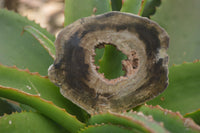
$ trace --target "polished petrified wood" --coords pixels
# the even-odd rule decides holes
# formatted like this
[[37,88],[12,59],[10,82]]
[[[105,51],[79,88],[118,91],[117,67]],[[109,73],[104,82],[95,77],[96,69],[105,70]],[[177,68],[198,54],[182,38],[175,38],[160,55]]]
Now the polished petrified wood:
[[[117,112],[130,109],[151,99],[163,92],[168,84],[168,56],[166,52],[169,42],[169,38],[166,32],[156,23],[146,18],[131,14],[116,12],[110,12],[105,14],[83,18],[76,21],[63,29],[58,36],[55,43],[56,49],[56,57],[53,65],[50,66],[49,71],[49,76],[50,80],[60,87],[62,95],[90,113],[110,111]],[[123,68],[126,73],[125,75],[115,79],[109,80],[105,78],[103,74],[98,73],[96,64],[94,64],[95,48],[104,46],[104,44],[112,44],[120,51],[127,56],[127,59],[122,61]]]

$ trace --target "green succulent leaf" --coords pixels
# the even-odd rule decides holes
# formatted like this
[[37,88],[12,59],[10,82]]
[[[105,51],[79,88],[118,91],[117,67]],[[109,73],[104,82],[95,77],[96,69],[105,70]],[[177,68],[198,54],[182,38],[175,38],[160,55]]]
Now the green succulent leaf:
[[99,66],[100,64],[99,63],[104,53],[105,48],[101,48],[101,49],[96,48],[95,51],[96,54],[95,59],[95,65]]
[[161,5],[157,10],[154,16],[152,16],[152,20],[153,20],[159,23],[168,33],[170,37],[170,46],[168,50],[168,51],[170,58],[170,66],[174,64],[180,64],[185,61],[188,62],[192,62],[193,60],[200,59],[200,36],[199,38],[200,32],[200,16],[199,18],[200,7],[199,9],[200,1],[198,0],[162,0],[162,4]]
[[4,97],[21,103],[29,105],[34,108],[40,112],[44,115],[48,117],[56,122],[62,126],[67,130],[70,132],[77,132],[79,129],[84,127],[86,125],[79,121],[73,116],[69,114],[64,110],[66,109],[61,109],[61,108],[55,105],[51,102],[43,99],[36,95],[32,95],[19,90],[18,89],[1,86],[0,87],[0,97]]
[[198,109],[198,110],[191,113],[187,113],[184,117],[188,118],[192,118],[199,126],[200,124],[200,109]]
[[105,45],[104,53],[102,57],[99,61],[99,65],[100,67],[98,71],[101,73],[104,73],[105,78],[109,79],[113,79],[124,75],[125,73],[126,72],[122,70],[123,66],[122,68],[122,60],[127,59],[127,56],[123,54],[123,53],[118,50],[117,49],[117,48],[111,45]]
[[158,133],[163,132],[161,133],[167,132],[160,124],[156,122],[152,119],[149,119],[146,115],[145,117],[142,113],[130,112],[126,112],[122,114],[119,114],[110,113],[95,115],[91,117],[88,124],[90,125],[101,124],[101,123],[108,124],[117,125],[124,128],[131,130],[133,132],[144,133],[149,132],[153,132]]
[[28,70],[20,70],[16,68],[10,68],[0,65],[0,85],[3,86],[7,87],[16,88],[18,91],[27,93],[28,94],[40,96],[42,98],[46,100],[51,101],[56,105],[67,110],[68,112],[77,116],[77,118],[83,121],[87,119],[88,116],[86,112],[81,109],[70,101],[63,97],[60,93],[60,89],[51,82],[50,81],[47,77],[43,77],[36,73],[36,74],[28,72]]
[[156,9],[159,5],[160,7],[161,1],[162,0],[147,0],[147,1],[144,8],[142,15],[144,17],[149,17],[150,19],[150,16],[154,14],[156,11]]
[[50,39],[37,29],[31,26],[26,26],[23,28],[25,29],[23,30],[28,32],[35,37],[36,41],[37,39],[41,45],[42,45],[52,58],[55,58],[55,52],[56,52],[54,44]]
[[147,0],[125,0],[121,9],[121,12],[127,12],[135,14],[140,14],[138,15],[142,14],[146,1]]
[[120,10],[122,6],[122,0],[111,0],[112,10],[113,11],[120,11]]
[[88,17],[88,16],[101,14],[106,12],[111,11],[111,6],[110,8],[109,0],[65,0],[65,20],[64,25],[66,26],[79,19],[84,17]]
[[21,108],[15,104],[10,102],[9,102],[5,99],[0,98],[0,116],[3,116],[5,114],[11,114],[13,112],[21,112]]
[[153,117],[154,120],[161,123],[167,130],[173,133],[199,133],[200,131],[200,127],[197,125],[190,119],[183,118],[183,116],[179,113],[177,112],[175,113],[169,110],[161,108],[160,106],[151,106],[146,105],[139,107],[137,110],[138,112],[142,111],[141,112],[150,117]]
[[195,62],[197,63],[186,63],[181,65],[173,66],[169,69],[169,85],[167,89],[160,95],[154,99],[148,102],[147,103],[147,104],[156,105],[160,105],[161,107],[169,109],[175,112],[178,111],[183,115],[186,113],[195,111],[195,110],[199,109],[200,105],[198,101],[200,101],[200,96],[199,98],[200,90],[199,88],[200,84],[200,62]]
[[6,115],[0,118],[0,132],[3,133],[40,133],[57,133],[55,132],[64,133],[64,132],[66,133],[66,130],[62,127],[56,123],[49,119],[38,113],[28,112],[22,112],[20,113],[14,113],[10,115]]
[[50,64],[52,64],[53,60],[49,55],[48,53],[34,37],[28,33],[21,34],[23,30],[23,27],[29,25],[37,29],[46,36],[52,41],[54,41],[55,37],[47,32],[45,29],[43,29],[32,21],[30,21],[26,18],[21,16],[18,14],[11,11],[0,9],[0,19],[1,17],[0,24],[0,55],[0,63],[6,65],[11,66],[15,65],[21,69],[25,69],[27,68],[32,72],[38,72],[43,75],[47,75],[47,70]]
[[21,110],[29,112],[36,112],[37,110],[33,108],[28,105],[20,103],[20,105],[19,105],[21,109]]
[[144,9],[148,0],[142,0],[141,6],[139,11],[138,15],[142,16]]
[[136,114],[136,112],[128,111],[130,112],[122,113],[126,116],[128,116],[132,118],[133,119],[138,120],[138,122],[140,122],[144,124],[145,126],[146,127],[150,129],[152,129],[150,130],[156,133],[163,133],[168,132],[163,126],[163,125],[153,120],[152,117],[145,116],[142,112],[140,112]]
[[86,128],[81,130],[79,133],[132,133],[134,132],[129,129],[125,128],[124,128],[120,126],[108,124],[101,124],[103,125],[98,125],[86,127]]

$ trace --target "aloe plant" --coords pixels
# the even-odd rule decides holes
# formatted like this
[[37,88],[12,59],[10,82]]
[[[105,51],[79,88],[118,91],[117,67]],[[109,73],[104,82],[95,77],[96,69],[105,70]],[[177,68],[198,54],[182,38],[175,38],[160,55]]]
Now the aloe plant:
[[[34,132],[77,132],[82,133],[101,132],[137,132],[141,133],[152,132],[160,133],[165,132],[169,132],[176,133],[181,132],[196,133],[200,132],[200,88],[200,74],[199,49],[198,42],[200,41],[198,36],[200,20],[198,16],[200,2],[197,0],[186,1],[188,0],[179,1],[167,0],[114,0],[65,0],[65,26],[68,26],[78,19],[89,16],[94,16],[112,11],[120,11],[147,17],[159,23],[170,34],[170,47],[168,52],[170,60],[169,71],[169,85],[165,91],[157,97],[149,101],[144,104],[128,110],[124,109],[124,112],[117,112],[107,111],[88,114],[88,110],[83,109],[66,98],[60,92],[60,88],[51,82],[48,77],[48,68],[54,61],[55,57],[59,54],[55,49],[54,42],[56,37],[49,33],[34,22],[11,11],[4,9],[0,9],[0,105],[0,132]],[[125,71],[123,69],[121,61],[128,59],[123,53],[107,43],[105,48],[93,48],[96,54],[94,64],[99,68],[98,73],[104,73],[105,77],[109,79],[117,78],[124,75]],[[117,64],[117,68],[112,70],[111,64]]]

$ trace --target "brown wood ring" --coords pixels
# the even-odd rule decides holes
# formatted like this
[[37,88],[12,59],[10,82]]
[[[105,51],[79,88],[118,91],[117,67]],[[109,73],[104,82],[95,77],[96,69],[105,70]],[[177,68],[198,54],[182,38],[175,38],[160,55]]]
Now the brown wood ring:
[[[61,94],[91,114],[97,112],[104,112],[109,110],[114,112],[118,112],[130,109],[153,98],[165,90],[168,84],[168,56],[166,52],[169,44],[169,39],[168,35],[163,28],[161,28],[158,24],[147,18],[142,17],[127,13],[115,12],[111,12],[100,15],[83,18],[78,20],[64,28],[59,34],[55,43],[56,49],[56,58],[54,64],[49,69],[49,79],[60,87],[61,87]],[[96,66],[94,65],[95,47],[102,44],[112,44],[117,47],[117,49],[123,52],[129,59],[123,61],[122,63],[126,70],[126,76],[122,76],[116,79],[110,80],[107,79],[101,74],[96,71]],[[138,62],[133,62],[135,58]]]

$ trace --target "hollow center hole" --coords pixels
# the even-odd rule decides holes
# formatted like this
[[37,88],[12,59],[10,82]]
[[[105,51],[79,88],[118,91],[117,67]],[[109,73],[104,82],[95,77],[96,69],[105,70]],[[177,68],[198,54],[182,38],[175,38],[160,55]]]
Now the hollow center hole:
[[101,44],[95,48],[95,54],[96,52],[95,61],[95,65],[98,66],[98,70],[96,70],[100,73],[103,73],[105,78],[110,79],[115,79],[121,76],[123,76],[127,73],[123,70],[122,61],[127,59],[127,56],[120,51],[114,46],[109,44]]

